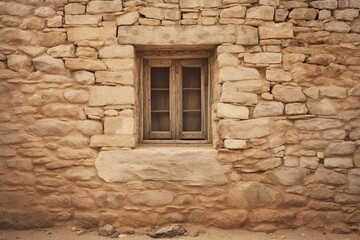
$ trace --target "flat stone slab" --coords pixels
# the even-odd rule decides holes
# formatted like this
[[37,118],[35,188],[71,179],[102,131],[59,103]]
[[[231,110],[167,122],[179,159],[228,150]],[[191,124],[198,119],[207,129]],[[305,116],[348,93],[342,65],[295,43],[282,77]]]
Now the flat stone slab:
[[223,169],[217,160],[217,151],[211,148],[175,147],[144,147],[130,150],[124,150],[104,151],[100,152],[95,162],[95,166],[100,178],[107,182],[126,182],[138,180],[167,181],[171,181],[180,182],[186,185],[197,186],[209,186],[226,184],[227,182]]
[[227,26],[224,25],[220,26],[122,26],[118,27],[118,42],[121,44],[144,45],[159,45],[163,46],[184,45],[207,45],[229,43],[235,43],[236,39],[235,30],[235,26]]

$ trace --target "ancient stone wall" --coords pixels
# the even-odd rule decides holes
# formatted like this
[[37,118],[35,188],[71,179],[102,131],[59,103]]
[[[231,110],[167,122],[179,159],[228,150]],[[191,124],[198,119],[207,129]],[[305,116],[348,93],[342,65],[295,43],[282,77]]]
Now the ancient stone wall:
[[[29,228],[59,225],[74,225],[88,228],[109,223],[121,228],[139,228],[177,222],[189,222],[227,228],[244,227],[258,232],[305,226],[339,232],[360,231],[360,35],[359,0],[143,0],[1,0],[0,8],[0,228]],[[212,104],[211,124],[213,146],[140,146],[141,133],[140,80],[141,65],[136,52],[141,49],[151,50],[155,48],[179,51],[212,50],[211,72]]]

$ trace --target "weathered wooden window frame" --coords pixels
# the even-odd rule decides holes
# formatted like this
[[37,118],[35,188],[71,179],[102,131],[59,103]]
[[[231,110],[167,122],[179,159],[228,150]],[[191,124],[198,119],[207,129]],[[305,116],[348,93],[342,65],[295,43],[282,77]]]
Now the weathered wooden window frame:
[[[207,51],[195,52],[175,52],[174,51],[161,53],[157,52],[138,52],[140,67],[139,77],[140,75],[140,93],[141,111],[140,126],[141,130],[140,139],[140,143],[162,143],[202,144],[211,143],[210,109],[211,89],[210,61],[211,52]],[[170,121],[171,123],[169,132],[150,132],[151,117],[150,114],[150,66],[155,67],[170,67],[170,73]],[[182,98],[182,75],[181,71],[182,67],[201,67],[201,100],[202,127],[201,132],[182,132]],[[170,138],[168,139],[160,139],[162,138]]]

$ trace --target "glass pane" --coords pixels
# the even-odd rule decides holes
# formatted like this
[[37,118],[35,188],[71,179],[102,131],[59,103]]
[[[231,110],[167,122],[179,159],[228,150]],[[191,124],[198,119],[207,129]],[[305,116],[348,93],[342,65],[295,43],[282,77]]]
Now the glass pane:
[[152,112],[151,115],[151,131],[169,131],[170,129],[170,122],[169,113],[167,112]]
[[183,84],[183,88],[201,88],[201,68],[195,67],[183,67],[182,70],[182,76]]
[[183,112],[183,131],[201,131],[201,111],[197,111],[199,112]]
[[183,90],[183,110],[201,110],[201,91],[199,90]]
[[152,90],[151,93],[151,110],[169,110],[169,91],[157,90]]
[[151,88],[169,88],[169,75],[170,69],[167,67],[151,67]]

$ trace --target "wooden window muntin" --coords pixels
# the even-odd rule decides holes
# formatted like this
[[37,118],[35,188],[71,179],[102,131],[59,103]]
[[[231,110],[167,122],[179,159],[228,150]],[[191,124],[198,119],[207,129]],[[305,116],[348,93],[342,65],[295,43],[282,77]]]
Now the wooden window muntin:
[[[143,64],[143,92],[144,96],[143,105],[143,126],[144,130],[143,137],[144,140],[158,140],[171,142],[186,141],[192,140],[201,142],[208,140],[208,82],[208,76],[207,59],[144,59]],[[169,68],[169,81],[170,79],[169,90],[170,130],[168,131],[152,131],[151,126],[152,117],[151,116],[151,67],[165,67]],[[182,75],[183,68],[196,68],[200,69],[200,87],[201,109],[199,109],[201,117],[200,124],[202,128],[198,131],[183,131],[183,82]]]

